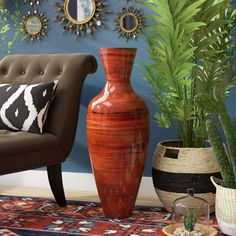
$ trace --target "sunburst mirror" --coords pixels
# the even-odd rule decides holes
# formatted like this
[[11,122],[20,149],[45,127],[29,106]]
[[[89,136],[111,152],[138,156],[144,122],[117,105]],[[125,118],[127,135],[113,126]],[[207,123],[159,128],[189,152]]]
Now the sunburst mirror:
[[105,16],[104,15],[111,12],[111,10],[107,9],[108,3],[104,1],[96,0],[61,0],[60,2],[56,2],[55,4],[57,8],[56,10],[59,14],[57,16],[57,20],[63,23],[63,30],[72,32],[78,37],[82,37],[85,35],[91,35],[95,32],[98,27],[104,27]]
[[48,20],[43,13],[36,10],[32,11],[28,11],[27,16],[26,14],[23,18],[23,28],[27,38],[28,38],[33,41],[42,39],[46,34],[48,27]]
[[132,6],[130,7],[126,6],[128,7],[123,7],[121,11],[118,14],[115,20],[115,24],[114,31],[116,31],[119,35],[120,38],[126,38],[127,41],[133,39],[137,39],[142,32],[144,25],[145,18],[142,12],[142,10]]
[[29,4],[30,6],[39,5],[41,4],[41,0],[24,0],[25,5],[26,4]]

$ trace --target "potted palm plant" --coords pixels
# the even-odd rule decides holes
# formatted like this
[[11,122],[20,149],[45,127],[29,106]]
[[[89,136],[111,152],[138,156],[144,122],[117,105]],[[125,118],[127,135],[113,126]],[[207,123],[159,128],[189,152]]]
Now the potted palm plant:
[[153,157],[153,181],[157,194],[167,210],[171,211],[172,202],[177,198],[182,196],[186,192],[187,188],[194,188],[197,195],[210,202],[211,212],[214,208],[214,201],[215,197],[213,193],[215,190],[209,179],[210,175],[219,176],[219,171],[212,147],[206,147],[206,142],[207,136],[205,126],[205,116],[203,111],[196,104],[194,98],[198,94],[212,89],[213,83],[217,74],[221,74],[221,67],[217,67],[219,62],[225,67],[225,63],[232,54],[234,46],[230,37],[231,32],[234,26],[234,13],[230,0],[151,0],[140,2],[153,12],[148,17],[152,19],[153,23],[148,29],[146,34],[148,49],[148,60],[143,63],[144,75],[150,86],[156,104],[159,110],[154,116],[156,122],[160,127],[167,128],[177,128],[178,140],[170,141],[166,141],[158,144]]

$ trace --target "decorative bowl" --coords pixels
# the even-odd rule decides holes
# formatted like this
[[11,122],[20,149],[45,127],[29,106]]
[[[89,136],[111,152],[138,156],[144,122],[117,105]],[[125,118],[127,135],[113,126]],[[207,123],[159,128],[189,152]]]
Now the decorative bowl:
[[[169,225],[163,228],[162,231],[165,235],[170,236],[174,236],[173,232],[173,228],[176,229],[176,228],[181,226],[183,224],[175,224],[173,225]],[[208,232],[203,235],[206,236],[213,236],[217,235],[218,231],[214,228],[211,226],[209,226],[208,231]],[[200,229],[204,229],[204,226],[200,224],[196,224],[196,227]]]

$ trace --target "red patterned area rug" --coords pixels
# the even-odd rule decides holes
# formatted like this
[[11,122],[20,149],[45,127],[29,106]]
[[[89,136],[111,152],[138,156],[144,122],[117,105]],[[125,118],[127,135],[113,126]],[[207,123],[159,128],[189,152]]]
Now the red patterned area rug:
[[[160,208],[140,206],[136,206],[132,216],[121,220],[113,219],[108,219],[104,217],[100,204],[91,202],[68,201],[68,207],[60,207],[52,200],[47,199],[26,197],[6,196],[0,196],[0,228],[0,235],[9,236],[23,235],[32,236],[54,236],[77,235],[90,235],[99,236],[103,235],[120,236],[165,236],[162,232],[162,227],[170,223],[171,214]],[[217,227],[217,225],[214,217],[211,217],[211,225]],[[2,233],[4,228],[5,233]],[[219,233],[218,235],[223,235]]]

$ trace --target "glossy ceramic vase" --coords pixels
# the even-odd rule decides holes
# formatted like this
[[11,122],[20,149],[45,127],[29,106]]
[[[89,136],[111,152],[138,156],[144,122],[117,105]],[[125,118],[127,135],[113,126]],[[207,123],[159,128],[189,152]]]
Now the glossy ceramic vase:
[[130,84],[130,77],[134,60],[136,53],[136,49],[132,48],[101,48],[100,53],[107,81],[103,90],[90,102],[87,113],[87,139],[91,162],[101,203],[105,216],[109,218],[124,218],[131,215],[134,207],[141,180],[143,173],[147,150],[149,135],[149,119],[148,110],[145,103],[133,90]]

